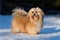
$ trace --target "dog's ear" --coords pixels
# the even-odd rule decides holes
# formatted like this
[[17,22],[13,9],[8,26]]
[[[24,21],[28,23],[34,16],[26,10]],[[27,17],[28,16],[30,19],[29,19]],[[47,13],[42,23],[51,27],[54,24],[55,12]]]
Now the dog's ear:
[[28,12],[27,17],[29,20],[30,18],[30,14]]
[[41,11],[42,16],[44,16],[44,13],[41,9],[40,13]]
[[30,17],[31,9],[28,11],[27,17]]
[[44,15],[44,13],[41,8],[37,7],[36,6],[37,10],[39,10],[42,15],[43,17]]

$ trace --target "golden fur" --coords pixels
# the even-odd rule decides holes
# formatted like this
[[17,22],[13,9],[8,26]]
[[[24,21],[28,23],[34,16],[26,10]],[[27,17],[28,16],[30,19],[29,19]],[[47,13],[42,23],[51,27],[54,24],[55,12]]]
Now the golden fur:
[[11,15],[13,15],[12,26],[12,31],[13,33],[26,32],[25,27],[25,26],[27,19],[27,12],[22,9],[18,8],[20,9],[17,9],[13,10],[13,14]]
[[28,15],[29,21],[26,27],[27,33],[31,34],[35,34],[39,33],[43,26],[43,18],[44,14],[42,10],[38,7],[34,8],[31,8],[29,11],[27,17]]
[[14,11],[12,15],[13,15],[12,26],[12,31],[13,33],[17,33],[21,32],[22,33],[26,33],[35,35],[35,34],[39,33],[43,26],[43,18],[44,14],[42,10],[38,7],[34,8],[31,8],[28,13],[25,11],[21,9],[16,9],[12,11]]

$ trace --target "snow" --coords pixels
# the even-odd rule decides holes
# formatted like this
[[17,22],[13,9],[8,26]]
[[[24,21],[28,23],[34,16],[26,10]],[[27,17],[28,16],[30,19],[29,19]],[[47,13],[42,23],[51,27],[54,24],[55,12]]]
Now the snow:
[[40,33],[36,35],[32,35],[24,33],[14,34],[11,33],[11,24],[12,16],[4,16],[0,15],[0,19],[1,17],[0,22],[0,40],[60,40],[60,17],[54,16],[45,16],[44,19],[44,26]]
[[[60,32],[56,32],[56,33],[38,34],[38,35],[30,35],[31,34],[19,33],[19,34],[12,34],[11,31],[8,30],[8,29],[5,29],[9,31],[2,32],[0,33],[0,40],[45,40],[45,39],[48,40],[49,39],[50,40],[51,38],[54,38],[54,40],[57,40],[58,39],[59,40],[60,38],[59,37],[60,37]],[[55,38],[56,37],[56,38]],[[59,38],[59,39],[58,38]],[[53,39],[52,40],[53,40]]]
[[51,16],[46,16],[44,19],[44,24],[45,22],[44,27],[45,28],[51,28],[55,27],[57,30],[60,29],[60,18],[59,17]]

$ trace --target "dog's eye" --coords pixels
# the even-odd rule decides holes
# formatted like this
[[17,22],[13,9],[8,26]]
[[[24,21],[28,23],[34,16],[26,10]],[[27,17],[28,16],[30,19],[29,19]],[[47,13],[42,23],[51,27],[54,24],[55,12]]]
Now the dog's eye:
[[37,14],[37,11],[36,12]]
[[33,10],[32,13],[34,13]]

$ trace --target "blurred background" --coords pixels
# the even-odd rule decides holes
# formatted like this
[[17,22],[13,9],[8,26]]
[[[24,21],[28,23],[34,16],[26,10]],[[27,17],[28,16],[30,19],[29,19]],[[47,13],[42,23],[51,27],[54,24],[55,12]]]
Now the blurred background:
[[37,7],[37,6],[41,8],[44,12],[46,15],[52,15],[50,14],[55,15],[60,14],[60,0],[0,0],[0,15],[11,15],[12,14],[12,10],[17,7],[23,8],[23,9],[27,11],[31,8],[33,7]]

